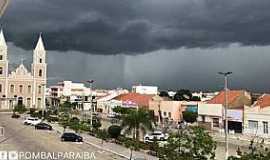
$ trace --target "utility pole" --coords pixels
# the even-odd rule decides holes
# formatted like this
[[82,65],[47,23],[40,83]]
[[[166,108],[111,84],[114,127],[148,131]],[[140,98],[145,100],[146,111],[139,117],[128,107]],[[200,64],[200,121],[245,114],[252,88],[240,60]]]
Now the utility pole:
[[87,80],[89,81],[85,81],[90,84],[90,122],[91,130],[92,132],[93,125],[92,120],[93,122],[93,114],[92,101],[93,97],[92,99],[93,95],[93,89],[92,91],[93,87],[94,80]]
[[225,125],[225,144],[226,142],[225,147],[225,159],[228,159],[229,154],[228,151],[228,120],[227,116],[228,104],[227,99],[228,83],[228,75],[232,74],[232,72],[221,72],[217,73],[224,76],[224,109]]

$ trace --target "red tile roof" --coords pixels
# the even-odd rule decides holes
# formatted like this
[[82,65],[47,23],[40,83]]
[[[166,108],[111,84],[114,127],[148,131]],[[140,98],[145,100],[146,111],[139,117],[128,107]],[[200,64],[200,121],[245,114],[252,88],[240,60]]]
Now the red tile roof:
[[256,101],[255,106],[259,106],[260,108],[264,108],[270,106],[270,95],[269,94],[265,94],[263,95],[257,99],[257,103]]
[[121,101],[130,101],[137,104],[139,106],[144,106],[148,107],[149,106],[149,102],[152,98],[155,95],[149,95],[134,93],[129,93],[125,94],[122,94],[114,98],[115,99]]
[[[229,104],[233,103],[236,98],[242,95],[243,91],[244,90],[229,90],[227,93],[227,98],[228,104]],[[224,104],[225,102],[225,96],[224,91],[220,91],[222,92],[218,92],[220,93],[207,102],[209,104]]]

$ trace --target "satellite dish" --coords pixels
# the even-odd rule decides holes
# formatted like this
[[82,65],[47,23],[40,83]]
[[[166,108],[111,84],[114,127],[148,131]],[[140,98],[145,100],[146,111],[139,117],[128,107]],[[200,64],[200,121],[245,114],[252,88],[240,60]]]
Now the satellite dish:
[[0,18],[2,16],[5,11],[6,8],[9,2],[9,0],[0,0]]

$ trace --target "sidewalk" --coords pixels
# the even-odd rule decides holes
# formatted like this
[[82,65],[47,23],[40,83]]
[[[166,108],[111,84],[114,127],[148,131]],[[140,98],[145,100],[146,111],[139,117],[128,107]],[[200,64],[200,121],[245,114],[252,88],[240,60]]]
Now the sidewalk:
[[[101,139],[91,136],[85,133],[83,133],[79,134],[83,137],[84,141],[84,143],[91,145],[99,149],[112,153],[125,158],[128,159],[129,159],[130,154],[130,150],[129,149],[117,144],[104,141],[102,145],[101,143]],[[158,160],[158,158],[147,154],[141,151],[133,151],[133,158],[144,158],[147,160]],[[53,128],[58,134],[62,134],[63,132],[63,127],[60,126],[56,123],[50,123],[53,127]],[[66,131],[70,132],[74,132],[74,131],[70,129],[66,129]]]

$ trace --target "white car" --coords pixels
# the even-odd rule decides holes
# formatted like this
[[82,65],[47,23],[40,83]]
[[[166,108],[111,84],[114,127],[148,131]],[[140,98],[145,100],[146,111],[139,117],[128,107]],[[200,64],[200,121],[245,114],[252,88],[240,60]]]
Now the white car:
[[41,120],[37,118],[31,117],[26,118],[23,122],[23,124],[28,125],[33,125],[33,126],[38,124],[41,123]]
[[164,133],[160,131],[155,131],[149,134],[146,134],[144,137],[144,142],[151,142],[155,139],[158,141],[163,141],[168,139],[169,137],[170,136],[166,133]]

